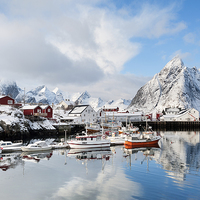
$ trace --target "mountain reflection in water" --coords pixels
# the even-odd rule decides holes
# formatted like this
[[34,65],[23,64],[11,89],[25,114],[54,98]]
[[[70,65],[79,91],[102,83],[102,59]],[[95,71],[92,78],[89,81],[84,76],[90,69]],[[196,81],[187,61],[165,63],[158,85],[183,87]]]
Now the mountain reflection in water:
[[30,199],[57,199],[131,199],[199,199],[200,193],[199,184],[200,186],[200,174],[199,170],[200,160],[200,136],[199,132],[159,132],[162,137],[159,143],[159,146],[144,148],[127,149],[123,146],[115,146],[104,149],[90,149],[86,150],[66,149],[55,150],[46,152],[28,153],[21,152],[0,154],[0,175],[1,179],[0,184],[1,199]]

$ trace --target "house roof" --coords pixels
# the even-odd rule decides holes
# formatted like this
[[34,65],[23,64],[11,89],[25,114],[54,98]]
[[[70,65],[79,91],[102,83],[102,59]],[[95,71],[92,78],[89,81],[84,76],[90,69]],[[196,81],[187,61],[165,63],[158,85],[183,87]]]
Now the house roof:
[[78,106],[76,106],[68,113],[71,114],[80,114],[90,105],[82,105]]
[[40,106],[36,105],[26,105],[28,106],[24,106],[20,109],[25,110],[34,109],[38,107],[42,108]]
[[51,106],[47,105],[43,105],[39,107],[43,108],[41,109],[45,109]]
[[6,97],[8,97],[14,100],[13,98],[7,95],[0,95],[0,99]]

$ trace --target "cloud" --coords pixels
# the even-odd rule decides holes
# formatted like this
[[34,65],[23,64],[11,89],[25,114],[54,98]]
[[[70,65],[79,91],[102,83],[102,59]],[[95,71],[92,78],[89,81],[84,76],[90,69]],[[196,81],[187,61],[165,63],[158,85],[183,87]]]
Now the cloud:
[[195,42],[196,37],[194,33],[189,33],[187,34],[183,37],[183,40],[188,43],[194,44]]
[[9,77],[15,80],[24,87],[45,84],[53,86],[61,86],[64,90],[72,89],[80,91],[83,88],[88,88],[94,93],[100,92],[110,98],[111,94],[116,97],[124,95],[125,97],[131,96],[128,92],[135,92],[148,77],[142,80],[134,75],[126,75],[120,74],[123,69],[125,63],[139,54],[142,50],[142,43],[137,41],[137,38],[158,38],[164,35],[171,35],[177,33],[186,28],[185,23],[176,20],[174,5],[163,8],[155,5],[145,4],[138,8],[124,6],[121,8],[117,8],[113,1],[90,0],[62,1],[60,0],[44,1],[33,0],[27,1],[25,0],[11,1],[2,1],[2,7],[0,15],[0,24],[1,28],[0,37],[0,68],[2,77]]
[[187,52],[183,53],[182,50],[177,50],[177,51],[173,53],[170,57],[171,59],[178,55],[181,59],[191,58],[189,57],[191,57],[191,53]]

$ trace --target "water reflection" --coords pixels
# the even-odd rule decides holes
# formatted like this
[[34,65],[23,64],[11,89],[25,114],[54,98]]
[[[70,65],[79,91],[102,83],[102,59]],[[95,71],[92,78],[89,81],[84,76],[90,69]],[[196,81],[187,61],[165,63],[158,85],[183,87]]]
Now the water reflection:
[[29,152],[24,152],[19,156],[23,159],[21,160],[28,161],[32,161],[38,163],[41,159],[48,160],[52,157],[53,153],[53,151],[46,151],[42,152],[36,152],[38,153],[31,152],[33,153]]
[[165,169],[168,171],[169,177],[173,178],[177,180],[181,181],[185,180],[186,174],[190,172],[191,173],[195,172],[196,173],[199,169],[200,164],[199,160],[200,150],[200,136],[199,132],[168,132],[166,133],[161,133],[162,137],[161,144],[162,150],[160,154],[161,155],[157,155],[157,162],[159,162],[163,167]]
[[[159,132],[162,137],[159,143],[159,146],[144,148],[127,149],[122,146],[116,146],[104,149],[90,149],[86,150],[66,149],[62,149],[45,152],[29,153],[19,152],[21,153],[0,154],[0,178],[1,176],[0,189],[1,197],[5,199],[16,199],[16,195],[20,200],[27,199],[27,194],[30,194],[29,199],[90,199],[153,199],[171,199],[198,199],[200,194],[199,183],[200,185],[200,174],[199,170],[200,164],[200,136],[199,132]],[[19,192],[19,188],[23,188],[24,193]],[[11,193],[10,190],[15,191]]]
[[22,163],[21,156],[20,158],[20,153],[3,153],[1,154],[0,155],[0,169],[4,170],[2,171],[7,171],[8,169],[15,168],[17,165]]

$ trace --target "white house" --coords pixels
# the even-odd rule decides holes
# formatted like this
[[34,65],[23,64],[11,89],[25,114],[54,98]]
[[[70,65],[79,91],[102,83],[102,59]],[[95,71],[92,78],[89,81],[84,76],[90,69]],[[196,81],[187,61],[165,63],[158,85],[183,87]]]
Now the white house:
[[166,108],[165,111],[166,115],[174,115],[178,114],[181,110],[181,108]]
[[168,114],[164,115],[159,119],[162,121],[199,121],[199,113],[196,109],[192,108],[190,109],[186,109],[182,110],[176,114]]
[[72,109],[73,105],[74,107],[74,102],[73,102],[68,99],[61,101],[56,107],[58,110],[59,108],[62,109],[62,108],[65,109]]
[[68,118],[73,117],[77,117],[77,118],[79,117],[81,122],[84,123],[91,123],[96,122],[97,118],[97,115],[94,109],[89,105],[80,105],[76,106],[70,111],[68,115],[70,117]]
[[106,112],[105,114],[105,111],[101,117],[101,120],[106,121],[112,121],[125,122],[130,123],[128,122],[138,121],[142,121],[142,114],[141,112],[129,113],[119,113],[115,112],[111,113],[110,111],[110,113]]

